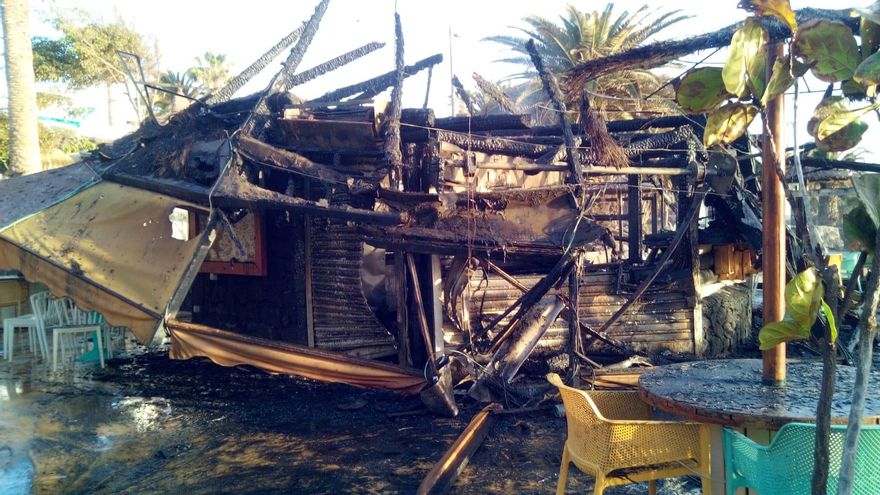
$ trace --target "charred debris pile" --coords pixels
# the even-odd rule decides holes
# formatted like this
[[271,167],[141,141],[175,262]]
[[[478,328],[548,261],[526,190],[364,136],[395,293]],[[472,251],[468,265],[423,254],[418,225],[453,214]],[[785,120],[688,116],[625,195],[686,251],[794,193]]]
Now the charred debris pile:
[[[594,113],[586,96],[577,110],[564,108],[556,81],[536,54],[532,57],[559,119],[551,125],[537,125],[497,87],[475,75],[479,88],[508,113],[437,118],[430,108],[401,108],[404,80],[418,73],[431,70],[443,60],[439,54],[405,65],[401,19],[396,18],[395,66],[386,73],[306,101],[294,97],[298,86],[383,47],[372,42],[305,71],[298,68],[329,3],[323,0],[312,17],[222,89],[162,122],[147,118],[138,131],[100,149],[102,179],[157,192],[210,208],[233,248],[226,265],[234,265],[243,242],[238,220],[251,214],[277,223],[298,221],[302,228],[286,238],[270,227],[257,242],[269,244],[264,276],[231,276],[228,289],[244,300],[247,291],[263,291],[264,305],[250,314],[212,319],[205,289],[190,292],[193,321],[356,358],[381,360],[427,378],[422,397],[436,412],[456,413],[453,387],[465,382],[471,396],[488,402],[502,395],[520,407],[533,400],[510,385],[526,371],[595,369],[612,362],[647,362],[663,351],[700,355],[705,350],[699,292],[701,270],[713,267],[697,248],[709,233],[713,244],[759,245],[759,210],[741,178],[751,176],[751,162],[731,153],[709,152],[701,146],[701,116],[673,116],[605,122]],[[290,48],[285,62],[264,92],[232,99],[232,95],[279,54]],[[706,201],[717,211],[713,233],[698,230],[699,212]],[[280,271],[291,271],[287,280],[299,290],[255,289],[276,279]],[[269,334],[244,323],[280,313]],[[290,264],[273,259],[283,250],[300,253]],[[365,246],[379,251],[379,262],[367,261]],[[368,264],[381,282],[369,285]],[[383,105],[377,98],[390,88],[390,101]],[[286,314],[280,307],[301,308]]]

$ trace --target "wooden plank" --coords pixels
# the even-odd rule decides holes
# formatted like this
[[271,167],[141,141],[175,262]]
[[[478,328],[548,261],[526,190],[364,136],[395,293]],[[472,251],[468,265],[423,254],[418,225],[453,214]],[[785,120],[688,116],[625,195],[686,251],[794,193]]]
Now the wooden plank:
[[362,150],[378,149],[376,131],[373,122],[357,122],[297,119],[278,119],[276,123],[285,144],[301,147],[329,150]]

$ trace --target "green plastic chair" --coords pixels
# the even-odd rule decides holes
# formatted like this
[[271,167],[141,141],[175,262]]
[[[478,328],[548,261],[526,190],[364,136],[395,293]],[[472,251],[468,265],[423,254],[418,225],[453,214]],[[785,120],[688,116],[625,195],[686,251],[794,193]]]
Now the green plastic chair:
[[[737,488],[744,487],[757,490],[760,495],[801,495],[811,493],[811,487],[814,458],[815,424],[789,423],[780,429],[769,445],[765,446],[754,442],[738,432],[725,428],[723,436],[727,490],[727,495],[733,495]],[[880,489],[880,426],[863,426],[860,434],[856,458],[856,475],[853,493],[861,495],[876,495]],[[834,425],[831,430],[829,445],[829,473],[826,493],[836,493],[846,430],[846,425]]]

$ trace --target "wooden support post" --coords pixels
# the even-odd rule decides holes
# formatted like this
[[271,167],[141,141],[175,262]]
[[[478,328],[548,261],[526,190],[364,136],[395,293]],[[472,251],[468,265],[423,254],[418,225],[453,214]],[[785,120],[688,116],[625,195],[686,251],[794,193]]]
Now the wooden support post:
[[[316,342],[315,337],[313,299],[312,274],[312,239],[311,235],[312,223],[312,219],[311,215],[303,215],[304,229],[304,251],[305,265],[304,269],[305,287],[306,328],[307,332],[307,343],[308,347],[315,347]],[[311,181],[307,178],[303,180],[303,195],[306,200],[310,198]]]
[[[766,104],[763,117],[764,123],[762,158],[762,186],[763,234],[762,242],[763,260],[763,319],[765,324],[782,320],[784,315],[785,257],[785,201],[784,186],[777,172],[777,167],[784,175],[785,167],[783,127],[784,96],[780,95]],[[785,343],[763,352],[763,379],[766,384],[783,385],[785,380]],[[769,73],[776,58],[782,56],[784,50],[779,43],[768,46],[767,68]]]
[[394,254],[394,263],[397,287],[397,297],[396,302],[398,334],[398,360],[400,367],[413,367],[413,362],[410,341],[408,319],[409,318],[407,300],[408,302],[408,279],[405,253],[397,250]]
[[642,260],[642,239],[643,235],[642,222],[642,200],[641,175],[633,175],[628,177],[627,203],[628,225],[628,238],[629,260],[634,263],[640,263]]
[[[571,376],[577,381],[579,376],[578,369],[578,354],[582,352],[579,312],[579,280],[581,269],[581,257],[579,254],[575,256],[575,266],[569,276],[569,281],[568,294],[571,307],[568,313],[569,345],[569,368],[571,371]],[[575,382],[574,386],[578,386]]]
[[[699,250],[698,232],[699,226],[697,221],[690,224],[688,235],[689,252],[692,270],[692,280],[693,294],[689,296],[693,303],[693,327],[694,353],[698,358],[702,358],[706,347],[703,324],[703,318],[701,298],[701,277],[700,272],[701,268]],[[693,201],[699,201],[695,197]]]

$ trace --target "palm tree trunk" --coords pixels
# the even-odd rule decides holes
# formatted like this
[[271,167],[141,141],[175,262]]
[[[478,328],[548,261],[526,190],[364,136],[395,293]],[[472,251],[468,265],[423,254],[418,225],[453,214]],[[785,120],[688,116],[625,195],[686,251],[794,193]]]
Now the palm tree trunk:
[[8,92],[10,155],[9,159],[10,169],[13,174],[26,174],[40,171],[42,167],[39,146],[39,133],[37,121],[37,111],[36,94],[29,20],[28,0],[2,0],[1,5],[4,36],[6,72]]
[[[867,382],[872,365],[872,354],[874,337],[877,327],[877,311],[880,300],[880,254],[875,252],[865,294],[865,301],[858,327],[859,335],[859,354],[857,372],[848,424],[847,432],[843,449],[843,455],[838,488],[838,495],[852,495],[854,486],[856,449],[864,410]],[[880,229],[877,229],[876,239],[880,244]]]

